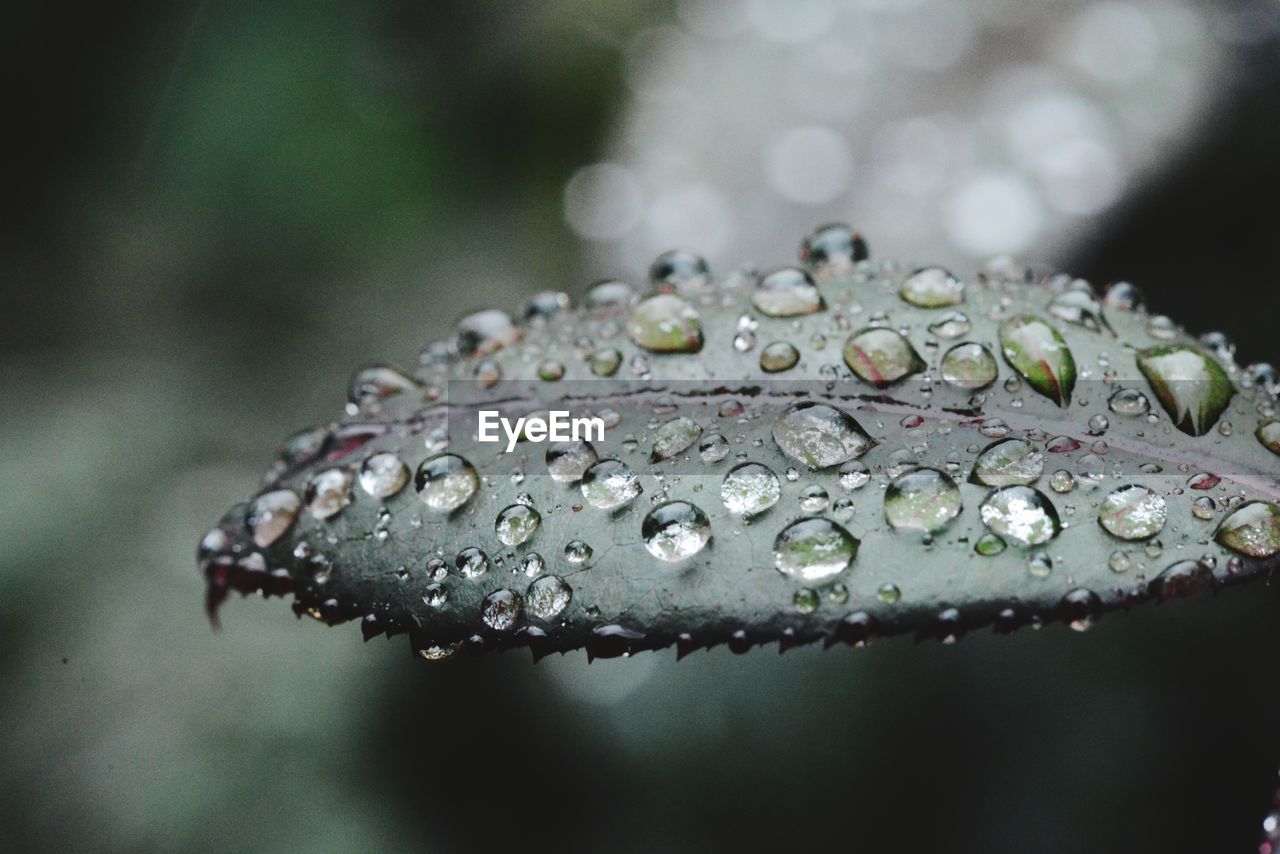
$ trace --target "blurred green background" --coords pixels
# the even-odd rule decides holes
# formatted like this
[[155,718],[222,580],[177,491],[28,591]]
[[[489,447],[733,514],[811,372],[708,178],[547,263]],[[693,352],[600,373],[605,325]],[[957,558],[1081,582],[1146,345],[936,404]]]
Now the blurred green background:
[[[605,662],[508,654],[423,666],[399,639],[361,645],[357,628],[300,624],[281,602],[232,601],[216,634],[205,621],[193,545],[225,508],[251,491],[284,435],[337,414],[351,369],[374,360],[404,363],[470,308],[513,307],[536,288],[582,293],[576,240],[561,219],[561,189],[577,167],[600,156],[621,105],[625,39],[668,8],[583,1],[533,4],[482,2],[115,4],[75,9],[16,3],[3,14],[11,105],[0,294],[4,324],[0,539],[0,732],[0,846],[10,850],[449,850],[548,844],[568,850],[668,851],[811,847],[968,851],[1232,851],[1254,847],[1280,762],[1277,590],[1264,584],[1106,619],[1082,637],[1057,626],[1011,639],[976,635],[953,647],[888,640],[864,650],[710,651],[676,663],[673,651]],[[1136,194],[1099,241],[1081,250],[1073,268],[1098,281],[1129,277],[1144,285],[1158,310],[1234,334],[1244,361],[1276,357],[1276,294],[1277,58],[1253,55],[1242,87],[1222,96],[1197,152],[1161,185]]]

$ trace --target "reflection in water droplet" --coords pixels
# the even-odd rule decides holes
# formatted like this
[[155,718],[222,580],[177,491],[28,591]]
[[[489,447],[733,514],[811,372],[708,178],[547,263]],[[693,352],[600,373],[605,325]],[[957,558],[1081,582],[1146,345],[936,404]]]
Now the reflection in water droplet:
[[269,546],[279,540],[295,522],[302,505],[301,499],[291,490],[283,489],[264,493],[251,502],[246,515],[246,522],[256,545],[261,548]]
[[1037,490],[1028,486],[1016,485],[995,490],[984,502],[979,511],[983,522],[992,532],[1000,536],[1006,541],[1022,546],[1040,545],[1049,542],[1060,531],[1060,523],[1056,509],[1050,500]]
[[703,549],[711,537],[710,522],[704,513],[693,504],[682,501],[672,501],[654,508],[645,518],[641,528],[643,541],[650,554],[663,561],[676,562],[690,557]]
[[468,547],[461,550],[455,558],[455,567],[460,575],[465,578],[476,578],[483,575],[488,571],[490,564],[487,554],[482,550],[476,547]]
[[939,338],[952,339],[965,335],[971,331],[972,325],[970,319],[960,311],[951,311],[940,316],[928,325],[928,331]]
[[749,462],[736,466],[727,473],[721,485],[721,498],[726,508],[735,515],[750,516],[758,514],[772,507],[778,502],[781,492],[780,482],[772,470],[761,464]]
[[820,274],[840,274],[850,272],[856,263],[869,257],[867,246],[862,236],[843,224],[830,224],[817,229],[804,239],[801,246],[800,257],[802,262],[812,267]]
[[842,488],[848,491],[855,491],[865,486],[870,480],[870,472],[865,464],[857,460],[852,460],[842,465],[839,470],[839,482]]
[[1076,379],[1076,366],[1072,355],[1064,339],[1056,329],[1035,316],[1021,315],[1007,321],[999,328],[999,337],[1004,357],[1011,367],[1038,393],[1063,406],[1069,404]]
[[697,352],[703,347],[703,335],[700,321],[696,311],[685,300],[670,294],[658,294],[642,301],[634,308],[627,322],[627,333],[637,345],[653,352]]
[[613,459],[606,459],[598,462],[587,469],[582,478],[581,489],[584,498],[593,506],[599,509],[612,510],[627,504],[641,494],[642,488],[637,475],[631,468],[621,461]]
[[775,270],[762,278],[751,296],[753,306],[763,314],[772,317],[792,317],[812,314],[825,310],[825,304],[812,278],[807,272],[798,268],[787,267]]
[[1105,497],[1099,510],[1098,521],[1112,535],[1127,540],[1149,539],[1159,533],[1165,524],[1167,512],[1165,499],[1148,488],[1140,485],[1127,485],[1114,490]]
[[994,383],[998,376],[998,365],[992,352],[981,344],[967,342],[952,346],[943,356],[939,366],[940,373],[945,382],[954,387],[972,391],[982,389]]
[[593,551],[590,545],[583,541],[579,540],[572,540],[566,544],[564,551],[565,557],[570,563],[579,564],[583,563],[591,558]]
[[731,449],[727,440],[723,435],[716,433],[705,437],[699,447],[699,456],[702,461],[708,463],[719,462],[727,457]]
[[661,291],[672,290],[685,294],[694,293],[706,287],[710,282],[710,271],[706,260],[697,254],[684,250],[671,250],[658,256],[650,267],[649,279]]
[[597,461],[597,453],[591,443],[584,441],[570,441],[550,445],[546,452],[545,459],[548,470],[553,480],[562,483],[570,483],[579,481],[589,467]]
[[520,616],[522,608],[522,601],[519,595],[510,590],[502,589],[489,594],[484,600],[481,610],[481,617],[486,626],[496,631],[509,631],[515,626]]
[[1120,389],[1110,396],[1108,403],[1109,409],[1114,413],[1132,417],[1146,415],[1150,409],[1150,403],[1146,395],[1136,389]]
[[980,555],[985,556],[993,556],[1002,553],[1007,547],[1005,541],[998,536],[990,532],[986,532],[979,538],[975,544],[975,552]]
[[1213,589],[1215,582],[1212,570],[1205,563],[1189,560],[1181,560],[1169,566],[1150,582],[1149,587],[1152,594],[1162,601],[1192,596]]
[[548,574],[537,579],[529,585],[525,598],[525,606],[529,613],[540,619],[553,619],[566,609],[572,599],[572,588],[562,578]]
[[1084,632],[1090,629],[1101,612],[1103,604],[1097,594],[1089,590],[1081,588],[1068,592],[1061,601],[1059,607],[1060,616],[1072,630]]
[[962,510],[961,493],[953,480],[943,472],[929,468],[919,468],[900,476],[891,483],[885,492],[884,509],[886,519],[893,528],[900,530],[918,530],[930,535],[944,531]]
[[440,608],[445,606],[448,601],[448,592],[444,585],[438,582],[432,582],[425,587],[424,591],[423,602],[429,606],[435,608]]
[[409,471],[403,461],[395,453],[385,452],[372,455],[362,465],[359,476],[360,487],[369,495],[376,498],[388,498],[398,493],[408,483]]
[[351,382],[349,390],[349,401],[359,407],[408,391],[418,389],[418,383],[395,368],[380,364],[365,368],[356,373]]
[[785,455],[815,470],[843,463],[866,452],[872,445],[871,439],[856,421],[845,411],[829,405],[806,401],[789,407],[779,418],[773,427],[773,438]]
[[426,460],[419,465],[415,477],[415,487],[423,502],[432,510],[450,512],[464,505],[476,492],[479,486],[479,477],[473,466],[462,457],[451,454],[440,454]]
[[808,517],[800,519],[783,529],[776,538],[774,545],[774,566],[783,574],[806,581],[817,581],[831,577],[844,571],[855,557],[859,543],[845,528],[822,517]]
[[816,611],[820,604],[820,596],[814,589],[805,587],[797,590],[793,597],[793,605],[797,613],[804,614],[810,614]]
[[800,355],[797,349],[788,342],[772,342],[761,350],[759,363],[762,370],[768,373],[776,373],[790,370],[798,363]]
[[309,478],[305,494],[305,499],[308,510],[315,518],[323,520],[335,516],[348,504],[353,478],[349,469],[331,468],[316,473]]
[[693,445],[701,435],[703,429],[692,419],[682,416],[667,422],[656,429],[651,454],[651,462],[656,462],[670,458],[681,453]]
[[637,301],[636,291],[627,283],[615,280],[606,280],[595,283],[587,292],[584,302],[586,308],[600,313],[628,308]]
[[889,604],[894,604],[901,600],[901,591],[896,585],[886,582],[879,587],[877,591],[877,596],[882,603]]
[[604,377],[612,377],[618,370],[622,361],[622,354],[617,349],[605,348],[597,351],[591,356],[590,369],[595,376]]
[[813,484],[802,489],[799,498],[799,503],[803,511],[810,513],[821,513],[827,509],[829,498],[827,491],[819,485]]
[[1234,394],[1234,387],[1221,366],[1215,360],[1188,346],[1176,345],[1149,349],[1139,353],[1137,359],[1138,367],[1150,384],[1157,398],[1178,428],[1192,436],[1200,436],[1212,429],[1219,417],[1229,404]]
[[1280,420],[1270,419],[1261,423],[1257,429],[1255,434],[1260,443],[1271,452],[1280,456]]
[[521,503],[511,505],[501,510],[495,521],[495,532],[499,540],[507,546],[514,546],[524,543],[533,535],[540,525],[541,517],[538,511],[527,505]]
[[1240,506],[1222,521],[1215,535],[1215,540],[1221,545],[1245,556],[1256,558],[1268,558],[1280,552],[1280,508],[1268,502],[1252,501]]
[[479,356],[490,355],[497,351],[518,341],[521,336],[520,330],[508,315],[496,309],[490,309],[477,312],[467,316],[457,324],[455,336],[455,347],[460,354],[466,356]]
[[996,442],[982,451],[976,461],[970,477],[970,482],[997,487],[1019,484],[1028,485],[1035,483],[1042,474],[1044,466],[1044,455],[1025,439],[1011,438]]
[[553,291],[542,291],[535,294],[526,301],[522,314],[523,318],[534,323],[543,323],[570,309],[571,303],[568,293]]
[[869,327],[851,335],[844,346],[843,355],[845,363],[858,377],[880,388],[884,388],[926,368],[926,364],[906,338],[894,330],[882,327]]
[[959,304],[964,300],[964,283],[946,269],[934,266],[920,269],[911,274],[903,283],[900,290],[900,296],[905,301],[920,308],[937,308]]

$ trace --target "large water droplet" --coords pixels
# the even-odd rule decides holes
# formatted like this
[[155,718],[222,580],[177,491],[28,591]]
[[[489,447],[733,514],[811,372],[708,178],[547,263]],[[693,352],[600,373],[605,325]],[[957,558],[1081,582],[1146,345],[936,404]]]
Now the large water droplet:
[[363,369],[356,373],[351,382],[349,393],[349,402],[361,406],[398,394],[418,388],[417,382],[396,369],[387,365],[377,364]]
[[360,487],[369,495],[376,498],[388,498],[396,494],[407,484],[409,477],[408,468],[396,454],[388,452],[373,454],[362,465],[359,476]]
[[772,342],[761,350],[759,362],[761,369],[767,373],[775,373],[787,371],[794,367],[798,363],[800,355],[797,349],[788,342]]
[[758,514],[772,507],[778,502],[781,492],[780,482],[772,470],[761,464],[747,461],[735,467],[726,474],[721,486],[721,498],[726,508],[735,515],[750,516]]
[[491,593],[484,599],[481,610],[481,617],[486,626],[496,631],[508,631],[514,628],[520,616],[522,608],[522,601],[519,595],[509,590],[503,589]]
[[458,352],[465,356],[480,356],[489,355],[518,341],[521,336],[520,330],[506,313],[495,309],[490,309],[474,313],[462,319],[456,327],[455,346]]
[[1142,308],[1144,304],[1144,298],[1140,288],[1128,282],[1118,281],[1108,285],[1102,302],[1106,307],[1132,311]]
[[650,281],[661,291],[673,290],[683,293],[693,293],[706,287],[710,281],[709,266],[704,258],[686,250],[671,250],[658,256],[650,267],[649,274]]
[[1255,558],[1268,558],[1280,552],[1280,508],[1268,502],[1252,501],[1240,506],[1222,521],[1215,535],[1215,540],[1221,545],[1241,554]]
[[651,555],[663,561],[674,562],[686,559],[702,550],[710,539],[711,527],[708,518],[696,505],[682,501],[671,501],[655,508],[647,514],[642,524],[641,531],[645,546]]
[[803,581],[818,581],[832,577],[844,571],[855,557],[860,542],[844,528],[822,517],[805,517],[790,524],[779,533],[774,544],[774,566],[784,574]]
[[800,251],[800,261],[811,266],[821,274],[841,274],[851,271],[856,263],[868,257],[868,249],[863,237],[844,224],[830,224],[817,229],[803,240]]
[[1094,332],[1110,331],[1110,327],[1103,312],[1101,302],[1087,285],[1071,287],[1071,288],[1056,295],[1050,303],[1047,310],[1052,316],[1076,325],[1082,326]]
[[807,272],[798,268],[788,267],[776,270],[763,277],[752,294],[752,303],[762,313],[771,317],[791,317],[811,314],[825,310],[825,304],[813,280]]
[[1145,415],[1150,411],[1150,403],[1146,395],[1136,389],[1120,389],[1111,395],[1108,402],[1109,409],[1113,412],[1121,415],[1133,417]]
[[463,549],[455,556],[455,568],[462,577],[470,579],[478,578],[486,573],[490,567],[490,562],[486,553],[477,547],[472,546]]
[[543,323],[570,309],[571,301],[567,293],[547,290],[536,293],[526,301],[522,312],[524,320],[536,323]]
[[500,511],[495,521],[495,532],[499,540],[507,546],[515,546],[526,542],[540,526],[541,517],[537,510],[525,504],[513,504]]
[[582,476],[581,490],[584,497],[593,507],[610,511],[628,503],[641,494],[642,488],[637,475],[627,464],[615,459],[606,459],[593,464]]
[[894,330],[881,327],[870,327],[855,333],[846,341],[843,352],[844,360],[850,369],[860,378],[881,388],[887,387],[907,376],[925,370],[926,364],[906,338]]
[[934,266],[920,269],[911,274],[902,284],[900,291],[901,298],[910,304],[923,308],[937,308],[959,304],[964,300],[964,283],[945,268]]
[[627,331],[633,341],[641,347],[654,352],[698,352],[703,344],[703,334],[698,314],[685,300],[670,294],[658,294],[642,301],[634,308],[627,322]]
[[572,597],[572,588],[562,578],[548,574],[537,579],[529,585],[525,598],[525,606],[529,613],[540,619],[548,620],[557,617],[569,604]]
[[581,480],[586,470],[597,461],[598,455],[591,443],[584,441],[570,441],[551,445],[546,452],[545,459],[548,470],[553,480],[562,483],[572,483]]
[[919,468],[900,476],[890,483],[885,493],[884,510],[886,519],[893,528],[900,530],[918,530],[930,535],[944,531],[962,510],[962,502],[960,492],[953,480],[943,472],[929,468]]
[[1184,598],[1204,592],[1214,587],[1214,578],[1212,570],[1202,562],[1190,560],[1181,560],[1169,566],[1150,582],[1149,588],[1152,594],[1162,601],[1178,598]]
[[426,505],[434,511],[450,512],[462,506],[473,497],[479,486],[479,477],[473,466],[464,458],[451,454],[441,454],[425,460],[418,468],[415,477],[415,488]]
[[655,430],[650,462],[656,462],[670,458],[685,451],[695,443],[702,433],[702,428],[694,420],[682,416],[667,422]]
[[605,280],[592,285],[585,295],[584,305],[588,310],[600,313],[618,311],[631,306],[637,301],[638,295],[632,286],[624,282],[616,280]]
[[1076,366],[1071,353],[1060,333],[1046,322],[1034,316],[1022,315],[1010,319],[1000,327],[999,334],[1003,354],[1006,360],[1035,391],[1063,406],[1069,403],[1076,379]]
[[1150,384],[1157,398],[1180,430],[1193,436],[1203,435],[1209,431],[1229,404],[1234,394],[1234,387],[1219,364],[1199,351],[1187,346],[1178,345],[1148,349],[1137,354],[1138,367]]
[[975,391],[986,387],[994,383],[998,376],[998,367],[994,356],[989,349],[979,343],[966,342],[951,347],[942,357],[939,368],[942,378],[950,385],[964,390]]
[[994,490],[979,509],[982,522],[992,531],[1006,541],[1022,546],[1042,545],[1053,539],[1060,530],[1059,518],[1055,507],[1047,497],[1031,486],[1017,485]]
[[349,502],[350,489],[353,481],[352,473],[348,470],[340,468],[331,468],[316,473],[308,479],[305,494],[305,501],[309,512],[317,519],[328,519],[339,513]]
[[872,445],[872,439],[846,411],[826,404],[805,401],[791,406],[779,418],[773,428],[774,440],[785,455],[815,470],[839,464],[864,454]]
[[253,500],[249,506],[246,516],[246,523],[256,545],[263,548],[271,545],[280,539],[294,523],[303,503],[298,495],[291,490],[283,489],[264,493]]
[[971,482],[996,487],[1001,487],[1019,484],[1028,485],[1035,483],[1044,471],[1044,455],[1028,441],[1020,438],[1010,438],[993,443],[980,453],[969,478]]
[[1148,488],[1140,485],[1127,485],[1114,490],[1105,497],[1099,510],[1098,521],[1110,534],[1125,540],[1138,540],[1152,538],[1161,531],[1167,518],[1166,500]]
[[1261,423],[1254,434],[1262,445],[1274,454],[1280,455],[1280,420],[1270,419]]

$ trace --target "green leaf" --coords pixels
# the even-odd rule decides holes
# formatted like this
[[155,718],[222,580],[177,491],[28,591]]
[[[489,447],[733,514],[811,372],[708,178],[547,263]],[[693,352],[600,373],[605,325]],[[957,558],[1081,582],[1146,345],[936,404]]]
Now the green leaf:
[[[586,647],[592,655],[617,655],[650,647],[861,642],[877,634],[912,632],[949,639],[982,625],[1005,631],[1056,619],[1084,629],[1107,610],[1181,596],[1259,576],[1280,562],[1280,462],[1255,435],[1277,403],[1264,382],[1238,388],[1174,326],[1151,328],[1146,313],[1112,306],[1107,329],[1071,324],[1058,331],[1031,313],[1047,302],[1046,289],[990,275],[963,296],[966,316],[938,326],[938,312],[900,299],[900,266],[862,262],[812,277],[825,310],[783,318],[755,317],[752,291],[738,274],[723,282],[673,271],[661,284],[682,294],[595,300],[585,308],[538,311],[519,324],[498,311],[472,317],[445,343],[428,346],[411,378],[383,366],[359,374],[343,420],[304,431],[288,441],[257,494],[250,490],[203,541],[199,553],[211,613],[231,591],[295,596],[295,611],[329,623],[359,620],[366,636],[408,633],[416,655],[440,659],[460,648],[531,646],[536,654]],[[964,340],[981,347],[998,340],[1013,371],[993,361],[986,389],[944,378],[945,355]],[[1188,406],[1167,403],[1170,369],[1161,354],[1188,354],[1217,387]],[[796,369],[771,374],[741,337],[745,317],[802,354]],[[550,443],[534,421],[558,411],[603,422],[603,434]],[[480,410],[496,412],[513,426],[494,443],[481,441]],[[1173,417],[1139,406],[1145,377]],[[604,378],[596,368],[602,351],[624,368]],[[1235,430],[1173,430],[1217,422]],[[878,321],[850,336],[853,317]],[[1137,364],[1114,358],[1126,349],[1141,353]],[[1085,370],[1071,407],[1077,361]],[[849,337],[843,355],[828,345]],[[1015,375],[1041,393],[1029,396]]]
[[1076,364],[1070,348],[1059,331],[1037,316],[1020,315],[1007,320],[999,329],[999,338],[1006,361],[1036,392],[1065,407],[1070,402],[1076,379]]

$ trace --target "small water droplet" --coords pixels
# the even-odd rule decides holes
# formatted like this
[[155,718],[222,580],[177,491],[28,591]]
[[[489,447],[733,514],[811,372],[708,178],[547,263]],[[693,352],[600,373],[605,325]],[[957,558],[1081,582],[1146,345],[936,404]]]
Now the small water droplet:
[[970,482],[997,487],[1019,484],[1028,485],[1035,483],[1043,473],[1044,463],[1043,454],[1028,441],[1020,438],[1008,438],[990,445],[978,456],[970,477]]
[[408,468],[396,454],[388,452],[373,454],[362,464],[359,476],[359,482],[362,489],[372,497],[383,499],[388,498],[400,492],[408,482],[409,476]]
[[262,549],[278,541],[293,526],[303,502],[293,490],[282,489],[264,493],[252,501],[246,514],[246,523],[256,545]]
[[998,376],[998,367],[994,355],[983,345],[971,342],[966,342],[954,346],[947,350],[940,362],[939,371],[944,381],[954,387],[966,390],[974,391],[988,387],[995,382]]
[[1114,490],[1105,497],[1099,510],[1098,521],[1110,534],[1125,540],[1136,540],[1147,539],[1158,534],[1164,526],[1167,515],[1166,500],[1148,488],[1140,485],[1127,485]]
[[721,485],[721,498],[726,508],[735,515],[750,516],[761,513],[775,505],[780,498],[781,486],[777,477],[771,469],[759,463],[747,462],[736,466],[727,473]]
[[1060,530],[1059,518],[1055,507],[1047,497],[1030,486],[1016,485],[998,489],[991,493],[980,508],[980,515],[983,522],[992,532],[1020,546],[1042,545],[1055,537]]
[[863,237],[846,225],[837,223],[821,227],[805,237],[801,245],[800,258],[802,262],[812,267],[821,274],[842,274],[851,271],[857,262],[868,258],[868,249]]
[[656,507],[647,514],[641,526],[642,539],[650,554],[663,561],[676,562],[689,558],[704,548],[711,537],[711,527],[708,518],[697,506],[685,501],[671,501]]
[[804,517],[790,524],[779,533],[774,544],[774,566],[785,575],[808,581],[817,581],[837,575],[849,567],[856,554],[860,542],[841,526],[822,517]]
[[954,339],[967,334],[971,331],[972,325],[967,315],[958,311],[949,311],[930,323],[928,327],[929,332],[939,338],[946,339]]
[[419,465],[415,477],[415,487],[420,497],[427,506],[435,511],[450,512],[462,506],[474,496],[479,486],[479,477],[473,466],[464,458],[451,454],[439,454],[426,460]]
[[964,301],[964,285],[962,281],[945,268],[935,266],[918,269],[903,281],[900,290],[900,296],[904,301],[921,308],[938,308],[955,305]]
[[1267,502],[1251,501],[1243,504],[1223,520],[1215,534],[1215,539],[1219,544],[1240,554],[1255,558],[1268,558],[1280,552],[1280,507]]
[[516,503],[501,510],[495,520],[495,532],[499,540],[507,546],[515,546],[526,542],[536,531],[540,525],[541,517],[537,510],[522,503]]
[[642,301],[636,305],[627,321],[627,331],[633,341],[639,346],[651,351],[662,353],[699,351],[703,345],[703,335],[700,320],[696,311],[685,300],[670,294],[658,294]]
[[560,577],[553,575],[546,575],[535,580],[528,587],[524,602],[526,609],[537,618],[545,620],[553,619],[566,609],[572,598],[572,587]]
[[628,503],[641,494],[642,489],[638,476],[627,464],[615,459],[604,459],[590,466],[583,475],[581,485],[582,494],[589,504],[599,509],[614,510]]
[[915,530],[930,534],[936,534],[944,531],[962,510],[962,502],[960,492],[954,481],[943,472],[929,468],[918,468],[895,479],[887,488],[884,500],[884,510],[886,519],[893,528],[900,530]]
[[792,317],[808,315],[825,310],[825,304],[810,274],[798,268],[786,267],[775,270],[762,278],[751,296],[753,306],[763,314],[770,317]]
[[455,559],[455,567],[460,575],[465,578],[472,579],[483,575],[490,569],[490,562],[486,553],[477,547],[466,547],[459,552]]
[[583,563],[590,559],[593,553],[591,546],[582,540],[572,540],[566,544],[564,551],[565,557],[570,563],[579,564]]
[[326,520],[336,515],[348,505],[353,478],[349,470],[338,468],[331,468],[313,474],[308,480],[305,493],[305,499],[308,510],[316,519]]
[[685,294],[695,293],[705,288],[710,282],[710,269],[705,259],[695,253],[685,250],[671,250],[658,256],[650,267],[649,274],[650,281],[661,291],[675,291]]
[[522,609],[522,601],[519,595],[510,590],[502,589],[491,593],[484,599],[481,610],[481,618],[485,625],[494,630],[504,632],[513,629],[519,619]]
[[761,351],[759,364],[762,370],[768,373],[777,373],[789,370],[798,363],[800,356],[799,352],[793,345],[787,342],[771,342]]
[[859,378],[880,388],[885,388],[906,377],[924,370],[927,365],[906,338],[894,330],[881,327],[868,327],[851,335],[844,345],[843,355],[845,363]]
[[582,441],[569,441],[550,445],[546,451],[545,460],[548,471],[554,481],[561,483],[572,483],[581,480],[587,469],[596,462],[598,458],[596,450],[590,442]]

